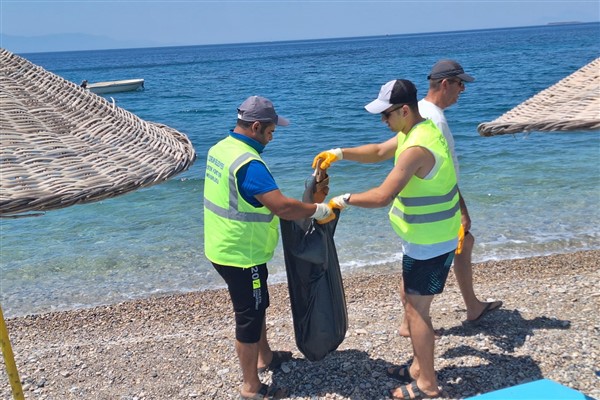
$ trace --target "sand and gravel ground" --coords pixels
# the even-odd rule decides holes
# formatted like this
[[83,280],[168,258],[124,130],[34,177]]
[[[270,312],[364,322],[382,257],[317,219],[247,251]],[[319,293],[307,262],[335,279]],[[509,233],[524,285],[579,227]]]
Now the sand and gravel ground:
[[[233,317],[226,290],[217,290],[154,298],[86,309],[8,319],[7,323],[26,399],[113,399],[117,400],[168,399],[234,399],[239,397],[240,371],[234,349]],[[436,342],[435,357],[439,381],[449,398],[463,398],[538,379],[547,378],[580,391],[593,398],[600,398],[600,250],[577,253],[475,264],[476,291],[482,299],[502,299],[504,307],[489,314],[477,327],[464,327],[461,322],[465,317],[464,305],[452,274],[443,294],[437,297],[432,307],[433,324],[443,332]],[[349,322],[347,337],[337,350],[318,362],[308,362],[296,348],[287,287],[283,284],[271,285],[271,306],[268,312],[268,335],[272,348],[292,350],[295,358],[278,371],[265,373],[261,378],[288,389],[289,399],[383,399],[398,383],[384,376],[386,367],[406,362],[411,356],[411,342],[397,334],[402,311],[397,290],[399,283],[398,266],[389,265],[344,276]],[[8,400],[12,398],[4,365],[0,365],[0,398]]]

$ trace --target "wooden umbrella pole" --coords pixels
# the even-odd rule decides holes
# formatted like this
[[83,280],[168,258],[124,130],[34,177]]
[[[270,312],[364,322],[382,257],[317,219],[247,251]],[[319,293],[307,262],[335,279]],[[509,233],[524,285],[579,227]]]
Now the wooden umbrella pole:
[[0,307],[0,345],[4,359],[8,376],[12,390],[13,398],[16,400],[24,400],[24,397],[18,371],[14,359],[14,355],[11,346],[8,333],[3,315],[1,305]]

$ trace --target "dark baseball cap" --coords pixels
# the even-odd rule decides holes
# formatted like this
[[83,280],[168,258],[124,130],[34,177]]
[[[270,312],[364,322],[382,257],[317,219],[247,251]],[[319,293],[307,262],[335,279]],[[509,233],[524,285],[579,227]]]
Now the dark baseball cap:
[[278,116],[271,101],[266,98],[258,96],[251,96],[244,101],[238,108],[238,119],[249,122],[259,121],[264,122],[271,122],[281,126],[289,126],[289,120],[281,116]]
[[381,113],[393,105],[400,104],[408,104],[417,103],[417,89],[411,81],[403,79],[398,79],[390,81],[383,85],[381,87],[378,97],[374,100],[365,106],[365,108],[369,113],[376,114]]
[[443,78],[457,77],[464,81],[469,82],[473,82],[475,78],[465,73],[461,65],[457,62],[453,60],[445,59],[437,62],[432,68],[429,75],[427,77],[428,80],[445,79]]

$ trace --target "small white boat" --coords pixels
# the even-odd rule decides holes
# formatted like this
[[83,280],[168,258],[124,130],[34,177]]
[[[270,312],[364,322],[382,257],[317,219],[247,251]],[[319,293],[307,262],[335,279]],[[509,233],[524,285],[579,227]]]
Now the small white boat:
[[127,80],[110,81],[93,83],[88,83],[84,80],[81,85],[82,87],[86,88],[92,92],[96,94],[102,94],[122,92],[133,91],[137,90],[144,87],[144,79],[131,79]]

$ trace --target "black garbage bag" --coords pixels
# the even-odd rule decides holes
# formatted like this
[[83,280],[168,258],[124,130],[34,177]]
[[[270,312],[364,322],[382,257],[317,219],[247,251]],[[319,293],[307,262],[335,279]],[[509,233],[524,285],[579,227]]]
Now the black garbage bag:
[[[347,331],[347,308],[338,258],[333,238],[340,214],[339,210],[334,210],[337,216],[334,220],[322,225],[311,219],[292,221],[280,220],[281,232],[296,343],[298,348],[309,361],[319,361],[341,344]],[[318,174],[307,180],[303,201],[313,203],[317,184]]]

